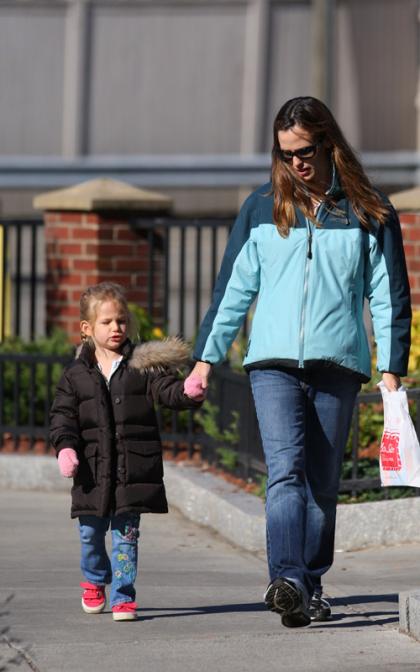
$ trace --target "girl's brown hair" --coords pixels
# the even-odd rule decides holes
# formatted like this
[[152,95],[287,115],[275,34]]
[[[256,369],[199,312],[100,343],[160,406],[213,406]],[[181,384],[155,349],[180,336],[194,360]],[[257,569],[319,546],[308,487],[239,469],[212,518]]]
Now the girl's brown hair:
[[361,165],[345,138],[341,130],[327,106],[319,100],[310,96],[293,98],[284,104],[275,118],[273,128],[272,171],[272,189],[274,196],[273,218],[280,234],[285,238],[296,221],[295,206],[299,207],[307,218],[313,219],[312,196],[325,200],[325,194],[315,189],[310,193],[306,185],[281,158],[280,147],[278,136],[279,131],[289,130],[296,125],[310,133],[315,143],[325,143],[338,174],[341,186],[351,204],[356,215],[364,227],[371,229],[369,218],[373,217],[382,225],[390,212],[373,188]]
[[[89,287],[82,293],[80,300],[80,320],[89,322],[91,325],[95,321],[97,314],[98,306],[106,301],[114,301],[121,309],[126,316],[127,320],[128,333],[130,331],[131,323],[131,318],[124,288],[116,283],[108,282],[103,282]],[[89,340],[85,334],[81,333],[81,337],[82,341]]]

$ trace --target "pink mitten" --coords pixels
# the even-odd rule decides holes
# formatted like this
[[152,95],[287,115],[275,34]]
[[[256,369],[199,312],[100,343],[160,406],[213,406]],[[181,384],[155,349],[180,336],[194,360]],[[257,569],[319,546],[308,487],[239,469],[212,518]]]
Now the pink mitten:
[[184,384],[184,393],[189,397],[198,401],[200,401],[204,399],[206,395],[206,388],[202,387],[202,382],[200,377],[196,375],[190,375],[185,379]]
[[73,448],[63,448],[58,455],[58,464],[60,471],[61,475],[67,478],[71,478],[75,476],[79,462],[77,458],[77,454]]

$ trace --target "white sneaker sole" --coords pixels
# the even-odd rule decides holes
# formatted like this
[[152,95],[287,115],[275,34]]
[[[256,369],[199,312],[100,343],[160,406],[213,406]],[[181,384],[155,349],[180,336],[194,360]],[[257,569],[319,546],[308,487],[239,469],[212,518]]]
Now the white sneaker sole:
[[116,621],[130,621],[137,620],[137,614],[134,612],[113,612],[113,620]]
[[88,614],[96,614],[100,613],[104,611],[106,605],[106,601],[105,600],[103,604],[96,607],[90,607],[85,604],[82,597],[81,603],[83,611]]

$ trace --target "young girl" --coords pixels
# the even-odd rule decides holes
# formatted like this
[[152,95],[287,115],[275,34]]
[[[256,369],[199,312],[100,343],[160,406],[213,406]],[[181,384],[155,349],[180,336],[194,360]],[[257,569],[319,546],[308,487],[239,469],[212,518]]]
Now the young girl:
[[[96,614],[103,611],[106,603],[105,586],[111,583],[110,602],[114,621],[134,620],[136,616],[135,590],[140,513],[166,513],[168,509],[163,481],[162,452],[154,404],[159,403],[171,409],[185,409],[199,406],[203,396],[193,382],[188,389],[194,400],[184,394],[184,383],[170,371],[188,361],[188,347],[177,338],[134,346],[128,338],[129,310],[122,288],[112,283],[105,282],[89,288],[81,295],[80,305],[82,345],[76,359],[65,369],[57,388],[51,412],[51,441],[57,452],[59,469],[64,477],[73,478],[71,517],[79,519],[81,547],[81,569],[85,579],[82,583],[82,607],[85,612]],[[112,556],[109,560],[105,545],[105,535],[110,526],[112,537]]]

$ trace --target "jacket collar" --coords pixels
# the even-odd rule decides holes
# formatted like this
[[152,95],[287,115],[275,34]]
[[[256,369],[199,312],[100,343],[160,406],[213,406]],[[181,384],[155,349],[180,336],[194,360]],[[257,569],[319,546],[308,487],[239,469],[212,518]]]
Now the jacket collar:
[[327,197],[333,199],[331,200],[337,201],[345,197],[345,193],[344,193],[334,161],[332,161],[332,176],[331,183],[329,189],[325,192]]
[[[327,212],[324,211],[324,214],[319,221],[323,221],[329,212],[340,218],[345,218],[348,222],[349,218],[349,203],[341,184],[337,170],[334,162],[332,162],[332,174],[330,187],[328,189],[325,193],[327,206]],[[306,220],[304,215],[300,208],[296,207],[295,210],[299,227],[306,228]]]
[[[89,341],[85,341],[78,349],[76,352],[76,359],[80,359],[84,364],[90,368],[96,367],[95,349],[93,345]],[[131,341],[127,338],[122,347],[120,353],[123,357],[123,361],[129,359],[134,347]]]
[[[332,162],[332,169],[331,182],[329,188],[326,190],[325,195],[327,198],[327,200],[337,201],[345,197],[345,194],[341,185],[337,169],[333,160]],[[307,190],[308,195],[311,193]]]

